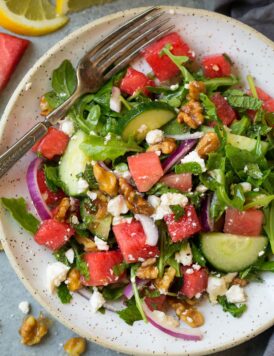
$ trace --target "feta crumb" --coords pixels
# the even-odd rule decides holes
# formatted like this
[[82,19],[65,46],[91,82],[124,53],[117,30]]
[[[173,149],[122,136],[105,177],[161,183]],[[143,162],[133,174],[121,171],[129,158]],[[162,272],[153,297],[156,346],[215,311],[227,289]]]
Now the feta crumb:
[[194,272],[194,270],[192,268],[188,268],[185,273],[188,274],[193,274]]
[[110,214],[116,217],[120,216],[121,214],[125,214],[128,212],[128,208],[126,202],[126,201],[122,195],[119,195],[109,201],[108,204],[107,209]]
[[89,198],[93,201],[96,200],[97,196],[97,193],[96,192],[88,191],[86,192],[88,193],[86,193]]
[[189,243],[188,243],[184,246],[183,246],[181,250],[175,254],[175,260],[179,263],[180,263],[184,266],[189,266],[193,263],[192,262],[193,257],[191,248]]
[[109,246],[106,241],[105,241],[101,239],[96,236],[94,237],[94,241],[98,249],[98,250],[103,251],[107,251],[109,250]]
[[117,225],[122,223],[126,223],[130,224],[132,222],[133,218],[131,217],[125,218],[121,216],[117,216],[119,217],[113,217],[112,224],[113,225]]
[[255,192],[259,192],[259,188],[254,188],[253,191]]
[[71,223],[75,225],[79,224],[79,220],[77,216],[76,215],[72,215],[71,218]]
[[162,154],[161,150],[155,150],[157,151],[153,151],[158,155],[156,156],[161,156],[161,152]]
[[248,166],[246,164],[244,167],[244,172],[246,173],[248,170]]
[[215,72],[216,70],[216,72],[220,70],[219,66],[215,64],[212,66],[212,68]]
[[179,205],[184,206],[187,204],[188,200],[188,199],[185,195],[178,193],[163,193],[161,197],[161,204],[168,205]]
[[225,295],[226,295],[228,302],[233,303],[242,303],[246,301],[246,296],[242,287],[238,285],[232,285],[227,291]]
[[185,89],[189,89],[189,83],[186,83],[184,86]]
[[213,276],[209,276],[208,281],[207,290],[208,296],[209,294],[209,299],[211,303],[216,304],[217,302],[217,297],[225,295],[225,294],[227,290],[226,282],[225,282],[224,278],[220,278]]
[[205,185],[201,184],[197,186],[195,190],[200,193],[203,193],[207,191],[208,189]]
[[192,268],[197,271],[201,269],[201,266],[197,263],[196,263],[192,265]]
[[201,166],[202,172],[205,172],[206,170],[205,162],[198,154],[196,150],[192,151],[184,157],[181,161],[181,163],[186,163],[193,162],[197,163]]
[[104,305],[105,301],[105,300],[103,296],[98,290],[96,287],[95,288],[94,286],[92,295],[89,301],[91,308],[92,313],[95,313]]
[[199,299],[202,295],[202,293],[196,293],[195,296],[196,299]]
[[146,142],[150,145],[152,145],[158,143],[162,141],[164,137],[164,134],[162,130],[156,129],[148,132],[146,136]]
[[242,186],[244,192],[250,192],[252,189],[252,187],[250,183],[248,182],[243,182],[239,184]]
[[149,195],[147,201],[148,199],[148,203],[153,207],[156,208],[160,205],[161,201],[161,199],[155,195]]
[[30,90],[32,86],[32,82],[27,82],[25,86],[25,91],[26,91]]
[[78,180],[77,185],[77,193],[80,194],[84,192],[84,191],[88,189],[89,185],[87,181],[84,179],[80,177]]
[[65,252],[65,255],[69,263],[72,264],[74,260],[74,255],[75,257],[74,250],[71,248]]
[[175,84],[170,86],[170,90],[174,91],[178,89],[179,88],[179,84]]
[[264,255],[265,251],[263,251],[263,250],[259,252],[258,255],[260,257]]
[[67,117],[63,118],[65,119],[59,121],[59,129],[70,137],[73,135],[74,131],[74,126],[72,120]]
[[18,306],[19,310],[24,314],[28,314],[30,310],[30,306],[29,302],[25,301],[21,301]]
[[70,268],[64,264],[60,262],[55,262],[47,266],[46,275],[47,281],[47,285],[50,292],[52,295],[54,292],[56,287],[60,286],[60,285],[66,278],[68,272]]
[[179,321],[173,317],[168,315],[161,311],[155,310],[152,312],[156,320],[158,320],[159,323],[165,323],[167,325],[171,327],[175,327],[175,328],[179,326]]
[[145,133],[143,132],[147,131],[148,128],[147,125],[143,124],[138,128],[137,132],[140,133]]

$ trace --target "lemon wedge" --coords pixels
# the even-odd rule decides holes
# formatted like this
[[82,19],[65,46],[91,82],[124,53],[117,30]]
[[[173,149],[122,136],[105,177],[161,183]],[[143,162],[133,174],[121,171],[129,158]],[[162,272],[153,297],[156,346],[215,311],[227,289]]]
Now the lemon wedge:
[[65,15],[56,15],[55,8],[48,0],[0,0],[0,25],[13,32],[24,35],[37,36],[46,34],[55,31],[67,23],[68,19]]
[[79,11],[91,6],[95,5],[99,5],[113,1],[111,0],[56,0],[56,13],[60,15],[64,15],[68,13],[69,12],[74,12]]

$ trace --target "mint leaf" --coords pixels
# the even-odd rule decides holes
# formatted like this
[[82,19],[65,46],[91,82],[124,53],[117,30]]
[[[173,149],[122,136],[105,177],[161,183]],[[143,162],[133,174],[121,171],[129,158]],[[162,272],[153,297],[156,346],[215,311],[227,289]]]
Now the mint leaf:
[[215,121],[217,122],[219,120],[217,115],[216,108],[215,104],[211,101],[207,95],[203,93],[200,94],[200,99],[202,103],[205,113],[205,118],[210,121]]
[[72,297],[66,284],[63,281],[63,284],[62,282],[58,288],[57,286],[57,294],[59,298],[63,304],[67,304],[71,302]]
[[127,306],[126,308],[122,310],[117,312],[120,318],[124,320],[127,324],[132,325],[135,321],[142,320],[142,317],[136,305],[134,297],[126,302]]
[[256,98],[245,95],[241,96],[236,96],[230,95],[232,96],[228,96],[227,99],[228,103],[233,107],[239,108],[243,109],[258,110],[262,107],[262,101]]
[[53,252],[53,256],[57,259],[56,260],[68,266],[70,266],[70,263],[69,263],[65,254],[68,249],[66,246],[64,246],[62,247],[56,251]]
[[247,116],[243,116],[240,120],[236,120],[230,127],[231,131],[232,134],[243,135],[245,134],[250,126],[250,120]]
[[187,173],[191,173],[197,175],[202,173],[202,168],[200,164],[196,162],[189,162],[185,163],[182,163],[175,166],[175,172],[176,174]]
[[185,214],[185,211],[183,207],[179,205],[171,205],[170,208],[174,214],[174,218],[177,223]]
[[76,87],[77,83],[76,73],[70,61],[66,60],[64,60],[58,68],[53,71],[52,78],[52,87],[55,92],[59,97],[61,99],[64,101],[73,93]]
[[102,293],[104,298],[107,300],[109,300],[114,301],[119,299],[123,296],[123,292],[125,287],[123,286],[114,288],[112,285],[107,286],[103,287]]
[[234,317],[240,317],[247,309],[246,303],[239,306],[233,303],[229,303],[226,296],[218,296],[217,299],[218,303],[222,306],[223,310],[223,311],[228,312]]
[[93,169],[92,165],[88,164],[87,163],[83,176],[83,178],[88,182],[90,190],[91,189],[98,189],[99,185],[94,175]]
[[27,210],[27,205],[25,199],[21,197],[17,199],[13,198],[1,198],[1,201],[4,206],[10,213],[17,222],[27,231],[34,235],[37,231],[39,227],[40,223],[40,221],[34,216],[30,213]]

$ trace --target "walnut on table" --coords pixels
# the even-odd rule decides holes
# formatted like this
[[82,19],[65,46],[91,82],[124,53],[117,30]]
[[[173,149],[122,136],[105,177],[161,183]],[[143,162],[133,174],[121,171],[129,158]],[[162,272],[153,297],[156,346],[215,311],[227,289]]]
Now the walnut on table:
[[21,341],[24,345],[31,346],[40,343],[43,337],[48,333],[49,323],[50,323],[48,319],[47,319],[41,312],[39,316],[36,320],[32,315],[27,316],[23,321],[23,322],[19,330],[19,334],[21,335]]
[[86,340],[80,337],[72,337],[74,338],[70,338],[66,343],[65,342],[64,349],[69,356],[79,356],[83,354],[86,350]]

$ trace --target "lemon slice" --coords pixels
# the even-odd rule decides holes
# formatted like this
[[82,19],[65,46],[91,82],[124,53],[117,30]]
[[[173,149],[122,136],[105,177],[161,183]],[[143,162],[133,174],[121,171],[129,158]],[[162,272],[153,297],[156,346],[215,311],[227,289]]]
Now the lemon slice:
[[74,12],[79,11],[91,6],[95,5],[99,5],[113,1],[111,0],[56,0],[56,13],[60,15],[64,15],[68,13],[69,12]]
[[54,6],[47,0],[0,0],[0,25],[13,32],[20,34],[33,36],[37,36],[49,33],[54,31],[65,25],[68,20],[67,16],[60,15],[56,15]]

